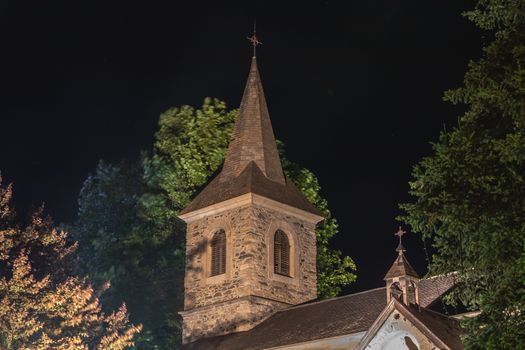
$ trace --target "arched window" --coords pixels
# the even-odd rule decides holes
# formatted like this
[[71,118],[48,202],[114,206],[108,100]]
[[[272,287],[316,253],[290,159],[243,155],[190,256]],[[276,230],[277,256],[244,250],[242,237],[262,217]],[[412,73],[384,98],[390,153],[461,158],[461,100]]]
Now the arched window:
[[281,230],[276,230],[274,238],[274,273],[282,275],[289,276],[290,274],[290,246],[288,238],[286,234]]
[[399,300],[402,300],[403,292],[401,286],[399,282],[395,282],[391,284],[389,292],[391,297]]
[[214,276],[226,273],[226,234],[224,230],[220,229],[214,233],[211,242],[211,276]]

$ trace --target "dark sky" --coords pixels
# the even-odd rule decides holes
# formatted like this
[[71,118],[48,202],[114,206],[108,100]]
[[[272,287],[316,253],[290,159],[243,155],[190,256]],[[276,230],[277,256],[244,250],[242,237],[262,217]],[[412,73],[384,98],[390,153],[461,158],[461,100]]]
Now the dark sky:
[[[22,1],[1,0],[0,6],[0,169],[6,181],[14,182],[16,201],[22,212],[45,201],[47,210],[58,222],[73,220],[76,214],[76,198],[82,182],[100,159],[115,161],[125,157],[135,158],[141,149],[150,149],[160,113],[170,107],[185,104],[199,106],[205,96],[219,97],[235,108],[239,104],[250,64],[251,50],[246,38],[256,17],[260,40],[264,43],[258,52],[258,60],[275,133],[287,146],[289,157],[310,169],[318,176],[333,213],[340,223],[341,232],[333,245],[357,260],[359,279],[351,291],[381,286],[383,277],[395,257],[395,216],[399,214],[398,203],[409,200],[408,185],[412,168],[421,157],[431,154],[430,141],[436,141],[441,129],[453,127],[461,110],[442,101],[443,91],[460,85],[469,59],[478,58],[482,44],[481,33],[459,13],[472,6],[471,1],[244,1],[239,3],[211,1]],[[409,259],[420,273],[425,273],[425,252],[418,236],[410,235],[406,243]]]

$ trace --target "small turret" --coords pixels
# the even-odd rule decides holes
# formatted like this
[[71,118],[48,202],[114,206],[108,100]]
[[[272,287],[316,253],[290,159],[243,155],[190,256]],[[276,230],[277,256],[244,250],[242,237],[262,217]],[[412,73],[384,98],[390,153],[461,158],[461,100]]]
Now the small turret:
[[404,254],[406,250],[402,243],[402,236],[406,233],[400,226],[395,235],[399,237],[399,243],[396,249],[398,255],[392,266],[390,268],[384,278],[386,282],[387,298],[387,304],[394,297],[400,300],[406,305],[413,303],[419,305],[419,277],[417,273],[407,260]]

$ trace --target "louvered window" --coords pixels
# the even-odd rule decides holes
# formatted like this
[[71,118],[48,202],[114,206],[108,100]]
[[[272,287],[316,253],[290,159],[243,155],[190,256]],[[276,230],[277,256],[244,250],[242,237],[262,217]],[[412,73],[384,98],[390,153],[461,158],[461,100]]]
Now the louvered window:
[[288,238],[286,234],[282,230],[277,230],[274,237],[274,273],[289,276],[290,274],[290,246]]
[[214,276],[226,273],[226,236],[225,231],[222,229],[214,233],[211,243],[211,276]]
[[397,281],[390,286],[390,293],[391,297],[399,300],[403,300],[402,299],[403,292],[399,283]]

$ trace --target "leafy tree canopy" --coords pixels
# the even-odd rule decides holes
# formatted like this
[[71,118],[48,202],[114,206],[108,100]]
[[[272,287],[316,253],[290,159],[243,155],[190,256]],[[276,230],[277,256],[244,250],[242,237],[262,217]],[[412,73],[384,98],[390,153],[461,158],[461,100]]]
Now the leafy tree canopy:
[[66,242],[67,234],[54,228],[50,219],[44,217],[41,210],[35,211],[28,225],[17,224],[15,215],[11,205],[12,190],[11,186],[3,187],[0,178],[0,348],[7,350],[29,349],[40,350],[81,349],[119,350],[128,348],[133,345],[133,337],[142,327],[129,325],[126,308],[123,304],[116,312],[108,314],[102,313],[99,298],[100,291],[94,290],[88,280],[72,274],[74,260],[72,255],[77,247]]
[[[237,110],[229,110],[223,101],[207,98],[200,108],[185,106],[169,109],[161,115],[153,153],[142,155],[139,165],[127,162],[115,165],[101,162],[94,173],[85,181],[79,200],[79,219],[72,227],[75,237],[81,244],[82,269],[102,282],[106,279],[111,279],[114,291],[110,296],[112,306],[123,300],[127,301],[132,317],[145,325],[138,347],[142,349],[155,349],[174,348],[180,341],[180,321],[175,312],[182,308],[183,294],[185,225],[176,215],[218,171],[225,156]],[[320,196],[320,187],[317,179],[313,173],[286,159],[283,146],[279,143],[283,166],[286,174],[325,215],[325,221],[319,225],[317,232],[318,246],[318,287],[320,298],[336,296],[342,287],[354,281],[356,276],[351,272],[356,267],[352,259],[329,247],[329,241],[338,231],[337,222],[330,214],[326,200]]]
[[[146,160],[146,177],[151,181],[149,185],[162,188],[161,195],[167,195],[169,202],[174,208],[175,212],[184,208],[194,196],[218,170],[224,160],[234,123],[238,110],[228,110],[224,102],[207,98],[199,111],[187,106],[170,109],[161,116],[159,123],[160,128],[156,136],[154,156]],[[321,298],[333,297],[341,291],[341,287],[347,285],[355,280],[355,275],[349,272],[356,267],[350,257],[343,257],[340,252],[329,247],[329,241],[338,231],[337,221],[332,217],[326,200],[320,196],[320,186],[317,178],[312,172],[288,160],[285,154],[283,144],[278,142],[281,159],[285,175],[294,182],[310,201],[320,209],[326,218],[317,228],[318,270],[318,293]],[[161,208],[161,212],[165,212],[166,208]]]
[[489,31],[494,38],[484,49],[481,59],[470,63],[462,87],[445,93],[445,100],[467,106],[467,112],[459,118],[458,126],[449,132],[442,132],[438,142],[433,145],[434,155],[424,159],[415,167],[409,192],[415,197],[415,202],[402,205],[407,214],[403,218],[413,229],[432,241],[436,251],[430,269],[435,273],[459,271],[459,285],[449,300],[454,303],[460,301],[473,310],[481,310],[480,315],[465,322],[468,333],[465,343],[467,349],[525,349],[525,43],[525,0],[478,0],[475,9],[464,14],[480,28]]

